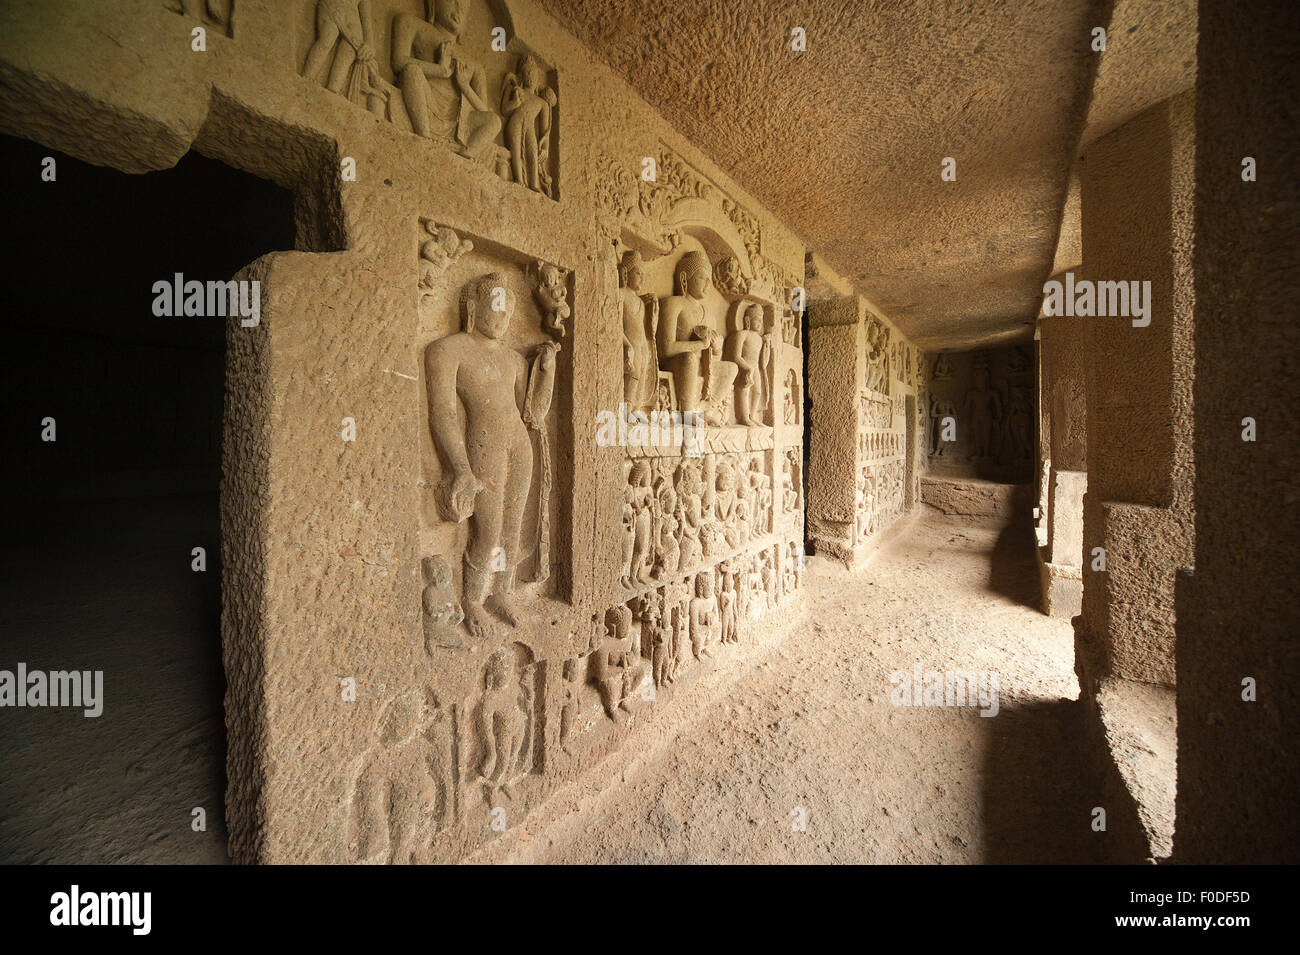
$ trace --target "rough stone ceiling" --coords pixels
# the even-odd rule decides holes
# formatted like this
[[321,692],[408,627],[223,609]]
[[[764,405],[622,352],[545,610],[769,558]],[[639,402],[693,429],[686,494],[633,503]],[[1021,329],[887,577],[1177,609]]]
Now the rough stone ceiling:
[[[1160,4],[1145,0],[1117,0],[1110,19],[1108,48],[1100,59],[1089,102],[1086,121],[1079,148],[1080,152],[1139,113],[1194,86],[1196,70],[1197,0],[1165,0]],[[1062,219],[1052,271],[1053,275],[1080,266],[1082,259],[1080,208],[1081,198],[1078,176],[1073,175]]]
[[[877,0],[810,0],[796,5],[770,0],[657,0],[649,4],[604,0],[541,0],[544,7],[616,70],[685,135],[788,224],[923,348],[960,348],[1031,336],[1043,282],[1050,272],[1071,167],[1082,133],[1089,89],[1097,64],[1090,46],[1092,27],[1107,25],[1111,5],[1105,0]],[[806,28],[807,53],[790,51],[792,26]],[[941,160],[957,159],[957,182],[940,181]],[[1179,0],[1166,5],[1172,20],[1189,4]]]

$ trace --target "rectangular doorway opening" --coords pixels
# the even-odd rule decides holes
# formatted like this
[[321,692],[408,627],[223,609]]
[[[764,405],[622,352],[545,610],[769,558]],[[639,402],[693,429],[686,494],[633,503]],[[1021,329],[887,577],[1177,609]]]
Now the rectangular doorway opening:
[[[191,151],[171,169],[136,176],[89,164],[22,139],[2,136],[0,150],[10,211],[5,392],[12,432],[7,443],[4,543],[0,545],[0,577],[7,622],[0,632],[0,668],[102,673],[101,714],[87,717],[76,707],[10,709],[0,741],[0,861],[7,863],[218,863],[227,861],[224,811],[226,730],[223,700],[220,495],[227,319],[213,316],[156,316],[154,284],[174,280],[225,281],[260,255],[296,246],[293,193]],[[41,178],[52,160],[54,178]]]

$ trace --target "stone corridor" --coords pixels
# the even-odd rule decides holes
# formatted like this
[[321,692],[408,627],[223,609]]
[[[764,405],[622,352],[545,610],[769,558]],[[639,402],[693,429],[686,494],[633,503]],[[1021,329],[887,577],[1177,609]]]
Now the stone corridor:
[[[928,507],[888,542],[867,568],[854,574],[823,558],[809,560],[808,603],[787,635],[768,645],[739,648],[701,682],[677,721],[631,758],[615,756],[548,800],[527,823],[470,861],[534,863],[1077,863],[1101,861],[1105,836],[1089,829],[1093,784],[1076,759],[1083,733],[1070,625],[1038,611],[1032,534],[1028,525],[942,514]],[[1000,690],[997,718],[982,718],[975,707],[893,707],[891,674],[920,662],[925,670],[997,672]],[[806,810],[806,830],[795,830],[798,807]]]
[[0,176],[7,188],[4,522],[0,576],[0,862],[348,865],[495,863],[1267,863],[1300,861],[1300,610],[1293,579],[1300,557],[1300,373],[1295,362],[1300,294],[1300,5],[1293,0],[805,0],[16,0],[0,4]]

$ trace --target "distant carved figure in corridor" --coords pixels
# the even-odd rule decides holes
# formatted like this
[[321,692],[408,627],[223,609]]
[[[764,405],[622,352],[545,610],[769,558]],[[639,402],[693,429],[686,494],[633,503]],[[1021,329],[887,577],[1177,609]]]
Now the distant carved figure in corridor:
[[931,445],[930,454],[937,457],[942,456],[949,442],[944,440],[943,434],[945,429],[944,419],[952,418],[955,426],[957,412],[954,403],[950,400],[932,396],[931,401],[930,416],[932,420],[931,431]]
[[977,460],[987,460],[991,454],[991,439],[994,432],[995,424],[1001,420],[1002,412],[1001,400],[996,390],[989,387],[989,376],[986,368],[976,368],[974,375],[974,386],[968,391],[964,403],[964,409],[972,431],[972,457]]
[[1004,444],[1008,457],[1016,461],[1027,460],[1030,456],[1032,448],[1030,421],[1034,410],[1026,388],[1021,386],[1011,386],[1007,408],[1006,423],[1007,439]]

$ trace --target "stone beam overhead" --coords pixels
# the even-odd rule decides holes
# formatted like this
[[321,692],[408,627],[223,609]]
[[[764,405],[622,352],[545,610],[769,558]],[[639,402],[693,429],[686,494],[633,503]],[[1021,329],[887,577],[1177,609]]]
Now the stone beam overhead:
[[1142,0],[1116,0],[1109,20],[1107,49],[1100,56],[1079,151],[1153,106],[1193,87],[1196,73],[1197,7],[1195,0],[1165,0],[1157,4]]

